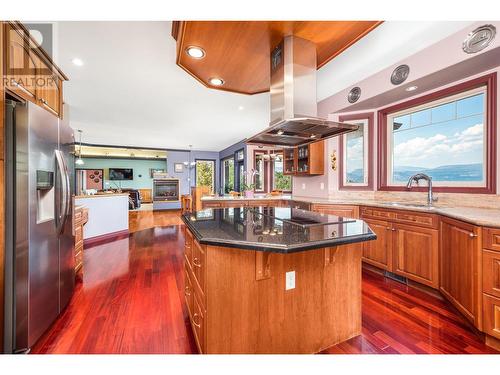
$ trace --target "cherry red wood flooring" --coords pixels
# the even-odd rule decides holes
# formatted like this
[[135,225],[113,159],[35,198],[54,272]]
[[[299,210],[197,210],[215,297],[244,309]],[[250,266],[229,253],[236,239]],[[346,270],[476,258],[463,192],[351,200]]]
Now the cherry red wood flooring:
[[[188,320],[183,295],[183,236],[181,224],[138,230],[127,238],[85,249],[83,278],[78,282],[75,293],[68,307],[55,323],[33,348],[32,353],[196,353],[196,347]],[[366,270],[363,274],[363,330],[362,335],[327,349],[324,353],[496,353],[493,349],[486,347],[455,309],[446,302],[414,288],[408,287]]]

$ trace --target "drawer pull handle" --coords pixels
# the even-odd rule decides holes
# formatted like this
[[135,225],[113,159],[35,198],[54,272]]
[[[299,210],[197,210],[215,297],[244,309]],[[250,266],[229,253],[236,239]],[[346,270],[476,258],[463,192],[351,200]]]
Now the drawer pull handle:
[[472,232],[470,234],[469,232],[469,237],[472,238],[478,237],[478,235]]
[[185,295],[187,296],[191,296],[191,294],[189,286],[186,286],[185,289]]
[[201,328],[201,323],[198,322],[197,324],[196,319],[197,318],[199,317],[199,314],[198,313],[194,313],[193,316],[193,323],[196,327]]
[[193,265],[197,267],[201,268],[201,263],[199,259],[195,257],[193,260]]

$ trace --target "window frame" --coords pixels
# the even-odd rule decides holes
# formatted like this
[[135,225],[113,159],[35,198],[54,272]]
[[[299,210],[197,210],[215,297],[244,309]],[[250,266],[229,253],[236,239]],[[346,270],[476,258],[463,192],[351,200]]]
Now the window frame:
[[[270,185],[271,191],[274,190],[274,183],[275,159],[274,159],[270,161]],[[282,157],[283,167],[284,170],[284,152],[283,148],[278,150],[272,150],[271,153],[277,154],[281,154]],[[293,188],[293,177],[289,176],[291,180],[291,189],[289,190],[283,190],[283,193],[290,193],[291,195]]]
[[195,179],[194,184],[196,188],[197,186],[198,177],[197,174],[197,164],[199,161],[202,162],[211,162],[213,166],[212,181],[212,189],[211,193],[215,193],[216,189],[216,159],[197,158],[196,160],[195,158]]
[[[234,157],[234,155],[230,155],[220,160],[221,167],[220,178],[221,187],[220,188],[223,196],[224,194],[225,196],[225,179],[226,175],[225,168],[225,161],[233,160],[233,168],[235,168]],[[233,185],[235,184],[234,177],[235,179],[235,173],[233,173]],[[234,186],[233,186],[233,190],[236,187]]]
[[[496,123],[497,119],[496,108],[497,74],[494,72],[447,88],[428,94],[379,110],[377,114],[378,122],[378,178],[377,189],[381,191],[407,191],[406,185],[390,185],[389,166],[390,161],[388,139],[388,118],[394,114],[399,113],[443,100],[484,86],[486,95],[485,102],[485,140],[484,144],[485,160],[485,186],[447,185],[439,185],[433,186],[433,190],[437,192],[468,193],[496,194],[496,158],[497,154],[496,133]],[[411,191],[428,191],[426,186],[412,187]]]
[[263,188],[261,189],[255,189],[255,192],[264,193],[268,193],[268,169],[266,161],[264,157],[267,153],[267,151],[263,150],[254,150],[253,155],[253,169],[257,171],[257,165],[256,161],[257,155],[261,155],[262,157],[264,175],[260,177],[262,177],[262,182]]
[[349,115],[343,115],[339,116],[339,122],[348,122],[365,121],[367,122],[365,135],[367,134],[366,139],[364,139],[364,144],[367,149],[364,152],[364,163],[366,170],[367,182],[362,184],[345,184],[345,153],[346,149],[345,146],[346,138],[343,134],[339,138],[339,160],[340,158],[339,167],[339,190],[373,190],[374,183],[373,162],[374,161],[369,159],[374,155],[374,112],[369,112],[367,113],[361,113]]

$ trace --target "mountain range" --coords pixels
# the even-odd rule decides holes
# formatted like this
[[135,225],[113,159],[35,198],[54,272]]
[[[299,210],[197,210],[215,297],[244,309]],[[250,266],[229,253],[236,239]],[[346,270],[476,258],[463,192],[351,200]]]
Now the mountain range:
[[[408,181],[409,177],[416,173],[424,173],[430,176],[437,181],[481,181],[483,178],[483,163],[475,163],[473,164],[465,164],[445,165],[433,168],[425,168],[413,166],[395,166],[393,174],[394,172],[393,180],[396,181],[404,182]],[[363,179],[363,169],[357,169],[347,173],[348,180],[354,182],[361,182]]]

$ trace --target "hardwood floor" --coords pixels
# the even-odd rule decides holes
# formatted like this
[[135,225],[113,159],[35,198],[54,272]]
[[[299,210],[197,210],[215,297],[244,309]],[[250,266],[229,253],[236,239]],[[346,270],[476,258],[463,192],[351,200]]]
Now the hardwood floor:
[[[182,226],[165,224],[179,222],[178,212],[139,212],[130,218],[135,230],[126,238],[84,249],[84,271],[69,306],[55,323],[33,348],[31,353],[196,353],[196,347],[188,320],[183,294],[183,237]],[[447,302],[369,271],[363,271],[363,335],[327,349],[323,353],[497,353],[484,344],[454,308]]]
[[180,210],[174,210],[154,211],[129,211],[129,230],[131,233],[145,229],[150,228],[156,227],[160,227],[172,225],[181,225],[182,223],[180,216]]

